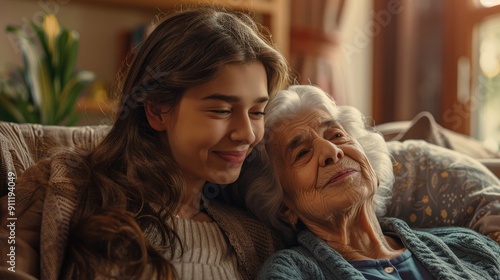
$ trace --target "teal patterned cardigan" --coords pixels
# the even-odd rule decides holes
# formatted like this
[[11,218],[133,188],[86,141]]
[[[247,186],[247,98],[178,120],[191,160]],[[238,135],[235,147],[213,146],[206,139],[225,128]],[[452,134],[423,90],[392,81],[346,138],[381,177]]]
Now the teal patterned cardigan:
[[[481,279],[500,279],[500,246],[489,238],[469,229],[454,227],[447,227],[422,230],[413,230],[402,220],[395,218],[382,218],[380,222],[383,231],[395,232],[400,238],[404,244],[429,272],[435,279],[458,280],[468,279],[472,280]],[[302,279],[312,279],[316,280],[329,279],[338,279],[361,280],[366,278],[358,270],[351,265],[338,253],[332,249],[323,241],[307,229],[298,234],[299,246],[289,249],[282,250],[268,259],[261,269],[257,279],[281,279],[285,280]]]

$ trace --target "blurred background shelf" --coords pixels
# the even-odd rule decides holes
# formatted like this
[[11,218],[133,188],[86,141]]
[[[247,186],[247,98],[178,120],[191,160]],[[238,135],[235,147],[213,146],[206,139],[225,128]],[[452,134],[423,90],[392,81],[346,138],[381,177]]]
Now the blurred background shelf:
[[137,8],[147,10],[166,11],[179,8],[183,6],[189,6],[201,4],[210,4],[222,6],[231,9],[239,10],[247,12],[253,15],[261,23],[268,28],[279,50],[288,58],[288,53],[290,37],[288,30],[290,29],[290,0],[139,0],[73,0],[72,2],[77,3],[126,8]]
[[78,125],[90,125],[103,124],[110,125],[112,124],[116,108],[111,100],[97,100],[85,97],[81,97],[78,101],[75,107],[75,109],[79,116]]

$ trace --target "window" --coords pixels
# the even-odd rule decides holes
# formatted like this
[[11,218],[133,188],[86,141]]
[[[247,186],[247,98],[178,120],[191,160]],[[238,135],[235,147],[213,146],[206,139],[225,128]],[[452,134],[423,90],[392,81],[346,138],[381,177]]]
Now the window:
[[[471,111],[474,112],[471,116],[471,135],[482,141],[485,145],[493,150],[500,150],[500,66],[500,16],[495,16],[477,25],[474,47],[475,51],[474,56],[477,70],[474,74],[475,84],[473,88],[472,94],[477,103],[471,103]],[[481,3],[487,6],[484,2],[488,2],[489,6],[494,4],[499,5],[500,1],[488,1],[482,0]],[[475,110],[474,106],[478,109]]]

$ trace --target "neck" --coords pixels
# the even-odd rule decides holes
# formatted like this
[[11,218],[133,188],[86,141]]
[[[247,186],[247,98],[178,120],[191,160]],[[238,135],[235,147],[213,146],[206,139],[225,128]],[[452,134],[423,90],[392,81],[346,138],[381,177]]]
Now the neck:
[[341,254],[345,259],[350,260],[385,259],[391,259],[403,253],[404,247],[398,240],[384,235],[371,205],[364,205],[357,209],[352,209],[347,212],[340,215],[332,216],[327,223],[319,223],[304,222],[309,229],[316,235],[328,244],[332,248]]
[[176,216],[184,218],[192,218],[199,215],[201,210],[200,208],[200,204],[203,190],[204,182],[199,180],[186,180],[189,178],[185,178],[185,183],[184,196],[181,202],[177,212]]

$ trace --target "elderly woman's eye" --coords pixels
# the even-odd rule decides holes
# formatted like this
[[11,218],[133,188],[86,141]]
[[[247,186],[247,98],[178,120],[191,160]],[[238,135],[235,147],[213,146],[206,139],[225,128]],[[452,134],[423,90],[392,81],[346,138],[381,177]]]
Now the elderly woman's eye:
[[332,139],[336,139],[344,136],[343,135],[343,134],[339,132],[337,133],[333,133],[333,134],[331,138]]
[[295,159],[297,160],[301,158],[306,155],[309,151],[309,150],[304,149],[302,150],[297,154]]

